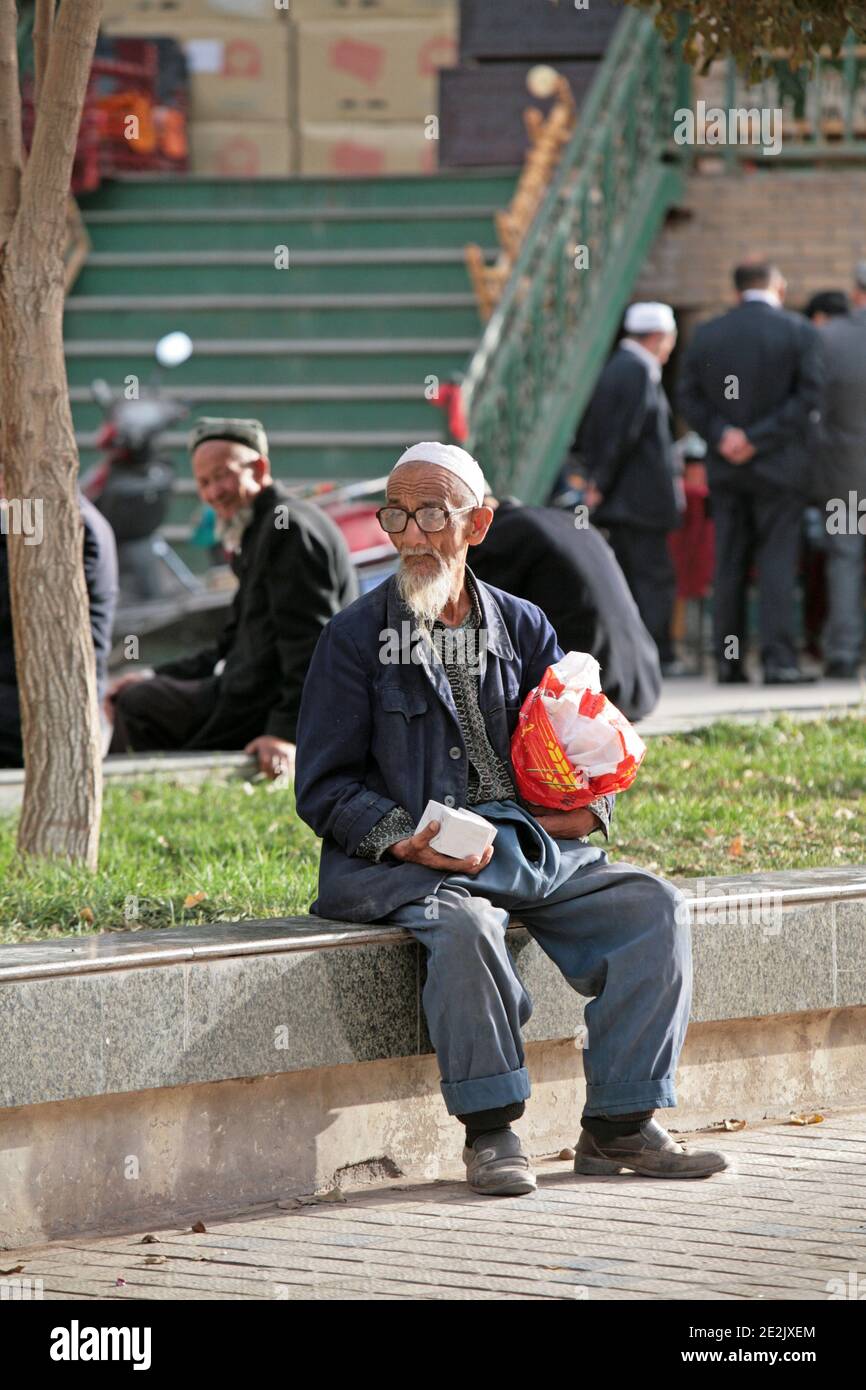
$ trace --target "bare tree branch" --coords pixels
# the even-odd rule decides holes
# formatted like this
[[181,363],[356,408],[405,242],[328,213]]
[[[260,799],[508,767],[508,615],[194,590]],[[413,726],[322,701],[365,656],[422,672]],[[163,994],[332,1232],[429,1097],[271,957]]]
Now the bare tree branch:
[[51,36],[54,20],[55,0],[35,0],[35,17],[32,37],[34,58],[34,105],[38,108],[44,76],[47,67]]
[[0,249],[8,237],[18,209],[22,163],[21,109],[17,53],[17,8],[15,0],[0,0]]

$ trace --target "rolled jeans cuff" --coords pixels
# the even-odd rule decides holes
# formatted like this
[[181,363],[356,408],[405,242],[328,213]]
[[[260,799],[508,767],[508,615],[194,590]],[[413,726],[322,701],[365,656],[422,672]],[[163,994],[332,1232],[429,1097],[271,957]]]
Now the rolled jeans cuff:
[[529,1099],[531,1091],[528,1069],[524,1067],[507,1073],[455,1082],[440,1082],[441,1091],[449,1114],[454,1115],[505,1106],[513,1102]]
[[673,1079],[657,1081],[601,1084],[597,1085],[587,1084],[585,1105],[582,1114],[587,1115],[605,1115],[613,1116],[643,1109],[676,1107],[678,1103]]

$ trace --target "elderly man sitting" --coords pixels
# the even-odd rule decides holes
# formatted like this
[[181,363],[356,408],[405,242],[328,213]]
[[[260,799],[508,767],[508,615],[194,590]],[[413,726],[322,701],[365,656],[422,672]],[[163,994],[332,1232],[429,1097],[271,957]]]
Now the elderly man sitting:
[[[675,1073],[688,1022],[692,977],[688,913],[681,893],[661,878],[629,864],[614,864],[586,837],[598,829],[607,837],[613,797],[566,814],[526,804],[517,793],[509,746],[522,702],[548,666],[563,656],[554,631],[538,606],[477,580],[466,564],[468,548],[482,541],[493,518],[479,465],[455,446],[422,443],[406,451],[392,470],[379,520],[400,554],[398,573],[333,617],[318,641],[303,694],[297,729],[296,800],[299,814],[323,839],[315,914],[344,921],[400,923],[426,946],[428,968],[422,1003],[437,1057],[446,1108],[467,1127],[463,1157],[472,1189],[501,1196],[534,1191],[535,1177],[510,1122],[522,1115],[531,1090],[520,1032],[533,1007],[506,949],[505,930],[513,911],[577,992],[593,998],[587,1006],[586,1095],[574,1171],[608,1175],[625,1169],[660,1177],[702,1177],[728,1167],[723,1154],[680,1146],[653,1117],[654,1108],[676,1106]],[[497,824],[497,836],[480,857],[450,858],[430,847],[438,823],[414,831],[430,798],[450,807],[468,807]]]

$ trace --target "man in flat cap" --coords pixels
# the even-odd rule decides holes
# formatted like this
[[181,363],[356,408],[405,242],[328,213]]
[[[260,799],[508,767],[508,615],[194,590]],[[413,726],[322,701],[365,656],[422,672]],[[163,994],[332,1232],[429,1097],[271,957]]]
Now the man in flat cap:
[[357,580],[343,536],[331,519],[316,505],[292,498],[271,476],[266,433],[258,420],[203,418],[196,423],[190,437],[191,463],[200,498],[216,512],[218,532],[239,582],[226,624],[216,645],[149,671],[135,671],[116,680],[108,693],[108,708],[116,723],[110,752],[180,749],[242,750],[257,757],[260,769],[272,777],[293,771],[296,727],[302,687],[317,639],[330,618],[358,595]]
[[713,591],[714,651],[718,683],[746,683],[747,593],[751,568],[757,567],[760,656],[765,684],[802,684],[815,678],[799,668],[795,600],[804,510],[815,481],[818,463],[809,445],[822,414],[823,372],[819,331],[803,317],[782,307],[787,285],[778,267],[766,262],[745,262],[733,270],[737,306],[697,326],[685,352],[679,381],[678,408],[688,423],[707,443],[706,465],[715,525],[715,571]]
[[669,403],[662,385],[662,370],[676,342],[676,323],[670,306],[655,301],[630,304],[625,316],[625,335],[604,368],[580,427],[576,444],[591,484],[587,494],[594,524],[604,529],[636,602],[641,617],[657,646],[663,676],[683,673],[672,646],[671,624],[676,593],[675,569],[668,548],[668,534],[679,525],[685,504],[672,439]]
[[[506,947],[505,931],[512,910],[578,993],[587,995],[586,1099],[575,1161],[577,1173],[607,1174],[627,1169],[654,1176],[699,1178],[726,1168],[724,1155],[680,1146],[653,1118],[654,1107],[675,1106],[674,1076],[688,1021],[692,978],[688,910],[683,895],[668,882],[631,864],[612,864],[588,835],[607,832],[614,797],[601,797],[586,808],[563,813],[526,803],[518,794],[510,747],[522,703],[550,665],[564,656],[550,623],[537,605],[482,582],[466,565],[468,549],[482,541],[493,518],[480,466],[460,447],[424,442],[404,452],[389,476],[380,522],[400,555],[398,571],[335,617],[321,635],[312,660],[299,715],[295,791],[298,814],[323,839],[315,915],[352,922],[382,921],[404,926],[428,951],[422,1002],[439,1066],[445,1107],[467,1128],[463,1157],[472,1190],[491,1195],[518,1195],[536,1190],[532,1168],[509,1124],[522,1114],[531,1091],[520,1033],[533,1007]],[[482,854],[450,858],[430,846],[439,824],[416,830],[429,799],[449,808],[470,808],[496,824],[497,836]]]

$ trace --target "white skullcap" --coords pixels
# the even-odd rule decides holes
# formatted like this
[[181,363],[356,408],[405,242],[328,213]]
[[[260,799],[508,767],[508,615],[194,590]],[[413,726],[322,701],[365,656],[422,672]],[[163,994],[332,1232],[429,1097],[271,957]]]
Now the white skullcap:
[[624,326],[627,333],[645,334],[657,332],[669,333],[676,332],[676,322],[671,306],[660,302],[637,302],[630,305],[626,312]]
[[437,465],[460,478],[473,494],[479,507],[483,504],[487,489],[481,467],[469,453],[458,446],[436,442],[420,442],[407,449],[400,457],[392,468],[390,477],[397,468],[409,463],[425,463]]

